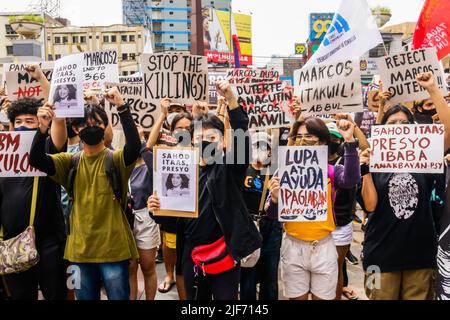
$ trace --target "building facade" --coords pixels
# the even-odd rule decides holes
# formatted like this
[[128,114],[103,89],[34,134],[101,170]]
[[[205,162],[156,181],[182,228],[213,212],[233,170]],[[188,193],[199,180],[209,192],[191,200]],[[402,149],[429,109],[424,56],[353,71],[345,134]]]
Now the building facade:
[[[152,34],[153,46],[155,52],[170,51],[189,51],[191,46],[191,17],[192,9],[191,0],[123,0],[123,18],[124,24],[137,24],[144,25],[149,29]],[[229,11],[231,10],[231,0],[202,0],[202,6],[205,8],[212,8]]]
[[112,25],[110,26],[95,26],[77,27],[47,28],[47,43],[48,53],[47,60],[51,61],[56,60],[66,55],[89,51],[112,50],[117,50],[119,59],[119,73],[126,76],[134,73],[138,71],[139,59],[140,54],[143,52],[145,35],[145,28],[141,25]]

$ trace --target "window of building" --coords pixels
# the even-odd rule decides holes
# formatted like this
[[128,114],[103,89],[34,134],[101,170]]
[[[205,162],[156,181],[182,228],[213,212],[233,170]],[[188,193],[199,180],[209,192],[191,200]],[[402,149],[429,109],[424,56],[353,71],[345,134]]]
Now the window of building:
[[62,43],[64,44],[68,44],[68,38],[69,37],[65,36],[63,37],[62,38]]
[[75,43],[79,43],[79,37],[77,36],[73,36],[72,38],[72,42]]
[[13,46],[6,46],[7,55],[9,55],[7,56],[13,55]]
[[130,35],[129,38],[129,42],[135,42],[135,36],[134,35]]
[[170,24],[170,27],[174,27],[174,24]]
[[123,71],[122,75],[124,76],[128,76],[128,71]]
[[174,13],[172,10],[170,13],[169,11],[169,15],[173,15]]
[[127,61],[128,59],[128,54],[127,53],[123,53],[122,56],[122,61]]
[[111,41],[112,43],[116,43],[117,41],[117,36],[113,35],[111,37]]
[[128,37],[126,36],[128,35],[122,35],[121,38],[122,43],[123,42],[127,42]]
[[6,34],[9,35],[15,35],[17,34],[10,25],[6,24],[8,25],[5,25],[6,30]]
[[174,39],[174,36],[172,35],[171,34],[170,39]]
[[129,60],[135,60],[136,58],[136,54],[134,53],[130,53],[129,56]]
[[86,43],[86,36],[80,36],[80,43]]
[[55,54],[55,60],[57,60],[61,59],[61,55],[59,54]]
[[59,37],[55,37],[54,39],[54,43],[57,44],[61,44],[61,38]]
[[52,54],[48,54],[48,61],[53,61],[53,57]]
[[110,41],[109,42],[110,37],[108,36],[103,36],[103,42],[105,43],[109,43]]

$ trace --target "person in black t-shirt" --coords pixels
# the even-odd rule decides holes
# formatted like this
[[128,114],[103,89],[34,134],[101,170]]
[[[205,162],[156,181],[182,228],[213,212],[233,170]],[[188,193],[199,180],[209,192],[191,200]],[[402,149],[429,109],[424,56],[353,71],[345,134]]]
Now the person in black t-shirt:
[[240,299],[246,301],[252,301],[256,300],[256,289],[257,283],[260,283],[259,300],[278,300],[278,271],[282,234],[282,227],[278,220],[264,216],[263,208],[260,203],[264,204],[268,194],[267,191],[263,200],[264,188],[268,189],[268,182],[271,177],[268,171],[271,164],[272,150],[271,137],[265,132],[256,132],[252,137],[253,162],[247,169],[243,192],[246,205],[250,215],[258,222],[260,231],[263,241],[259,260],[253,268],[241,267],[240,290]]
[[[36,245],[40,258],[39,263],[27,271],[21,273],[8,275],[4,277],[8,288],[14,300],[38,300],[38,288],[42,291],[44,298],[48,300],[65,300],[67,295],[65,270],[66,266],[63,258],[65,243],[65,232],[64,221],[60,201],[60,187],[47,177],[41,177],[39,181],[39,186],[36,210],[35,225]],[[16,237],[28,227],[30,214],[34,178],[29,177],[21,178],[0,178],[0,223],[3,227],[5,240]],[[35,99],[22,99],[13,103],[8,110],[8,116],[14,127],[14,131],[36,131],[38,127],[37,112],[42,103]],[[53,154],[62,150],[64,146],[61,142],[56,146],[51,138],[47,138],[46,152]],[[56,119],[52,125],[54,130],[59,126],[65,126],[65,119]],[[39,78],[40,69],[33,72]]]
[[[364,176],[362,192],[364,203],[368,211],[373,212],[369,217],[366,227],[363,255],[363,266],[367,274],[365,283],[367,296],[373,300],[405,300],[412,299],[419,300],[432,299],[434,292],[433,278],[436,265],[437,243],[438,235],[433,218],[431,204],[431,195],[437,176],[432,174],[402,173],[369,173]],[[450,113],[444,99],[439,93],[432,73],[417,75],[417,82],[428,91],[435,104],[440,118],[450,117]],[[382,125],[400,124],[410,124],[414,123],[413,115],[406,106],[398,105],[389,109],[384,115],[381,122]],[[361,162],[370,165],[370,150],[366,150],[361,156]],[[447,149],[450,143],[449,137],[450,127],[447,122],[445,144]],[[379,276],[370,274],[375,271],[382,272]],[[381,281],[370,281],[377,278]]]

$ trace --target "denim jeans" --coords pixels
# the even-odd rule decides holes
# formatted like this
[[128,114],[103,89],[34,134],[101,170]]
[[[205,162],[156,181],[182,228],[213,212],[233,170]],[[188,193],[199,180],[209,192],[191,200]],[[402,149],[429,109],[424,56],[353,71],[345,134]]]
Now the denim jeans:
[[75,288],[75,292],[77,300],[100,300],[101,296],[100,295],[101,284],[103,283],[109,300],[129,300],[130,295],[129,276],[129,260],[115,263],[75,263],[74,266],[79,268],[79,280],[80,288]]
[[278,269],[280,257],[280,252],[282,237],[282,228],[277,219],[263,218],[260,222],[260,232],[263,238],[263,242],[261,250],[261,255],[257,265],[253,268],[241,268],[240,293],[240,299],[246,301],[256,301],[256,287],[258,282],[260,285],[259,300],[278,300]]

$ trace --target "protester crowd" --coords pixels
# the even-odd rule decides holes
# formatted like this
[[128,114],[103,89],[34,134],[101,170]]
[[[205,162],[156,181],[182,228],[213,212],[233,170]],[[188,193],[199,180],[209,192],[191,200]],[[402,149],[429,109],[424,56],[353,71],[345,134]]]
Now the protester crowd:
[[[3,96],[1,110],[9,119],[0,124],[0,131],[35,132],[30,154],[30,165],[48,175],[37,179],[30,177],[0,178],[0,223],[4,240],[15,238],[33,224],[40,261],[27,271],[2,276],[2,284],[11,299],[37,300],[39,289],[46,300],[100,300],[103,287],[109,300],[138,299],[137,274],[140,266],[144,279],[146,300],[154,300],[157,290],[166,294],[176,285],[180,300],[278,300],[280,291],[278,273],[280,267],[283,296],[292,300],[357,298],[348,286],[345,262],[352,242],[355,211],[360,207],[364,213],[363,267],[366,273],[365,286],[367,297],[374,300],[434,299],[440,223],[450,211],[450,191],[444,174],[371,173],[369,169],[371,159],[370,130],[359,128],[355,120],[363,115],[338,114],[329,119],[305,116],[297,99],[291,105],[296,121],[289,129],[288,146],[327,146],[329,150],[327,216],[325,221],[279,223],[280,176],[273,169],[275,152],[282,143],[277,130],[249,132],[247,111],[238,105],[238,98],[227,81],[216,83],[220,98],[216,108],[200,102],[191,108],[170,99],[160,100],[160,115],[149,133],[137,126],[126,103],[116,86],[98,95],[85,91],[85,118],[62,119],[55,116],[53,103],[48,102],[50,85],[38,65],[28,65],[27,72],[40,83],[47,95],[45,101],[28,98],[11,102]],[[163,217],[153,214],[161,208],[160,195],[153,193],[154,169],[153,149],[156,145],[169,148],[192,147],[200,149],[200,164],[198,185],[198,218]],[[450,150],[450,107],[439,91],[434,77],[430,72],[416,76],[417,83],[429,93],[430,99],[416,102],[412,109],[400,104],[391,105],[389,92],[379,91],[380,103],[375,125],[442,123],[445,128],[445,150]],[[105,101],[115,106],[126,139],[122,149],[113,149],[113,130],[105,109]],[[207,246],[225,249],[225,254],[207,268],[198,265],[195,260]],[[174,174],[168,178],[167,189],[173,196],[181,196],[186,188],[185,176]],[[166,273],[163,283],[157,284],[156,259],[158,249],[162,249]],[[372,266],[378,266],[380,274],[378,287],[373,281]],[[230,129],[245,133],[237,138],[230,133]],[[400,205],[392,201],[388,193],[395,193]],[[446,151],[447,174],[450,157]]]

